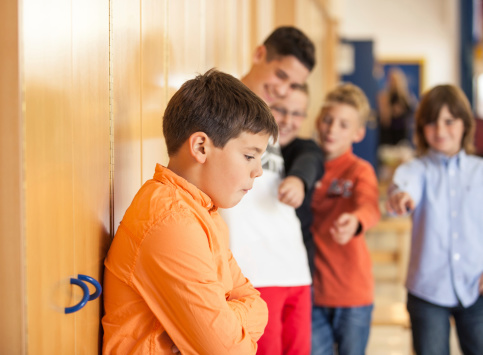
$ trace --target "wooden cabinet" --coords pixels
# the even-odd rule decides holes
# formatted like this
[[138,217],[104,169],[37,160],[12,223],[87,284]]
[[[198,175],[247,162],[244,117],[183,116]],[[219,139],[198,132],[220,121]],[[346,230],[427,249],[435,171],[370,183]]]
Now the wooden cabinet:
[[63,308],[78,302],[82,294],[79,288],[69,284],[70,278],[82,273],[101,281],[104,254],[109,242],[109,194],[110,172],[109,105],[109,24],[109,1],[45,1],[27,0],[23,2],[22,23],[23,62],[21,68],[23,87],[23,124],[24,216],[25,238],[27,354],[92,354],[98,351],[100,299],[90,302],[79,312],[68,315],[63,314]]
[[[9,0],[1,6],[9,6],[9,11],[0,11],[1,23],[8,19],[9,27],[2,31],[2,59],[5,52],[10,60],[8,68],[2,64],[2,77],[1,106],[11,110],[2,112],[1,122],[9,122],[1,129],[2,151],[12,153],[2,155],[1,186],[2,195],[1,216],[9,211],[9,225],[2,224],[1,249],[11,251],[2,257],[1,281],[7,281],[13,286],[2,312],[2,329],[10,329],[1,335],[0,354],[93,354],[98,352],[101,299],[89,302],[80,312],[64,315],[64,308],[78,302],[82,295],[80,288],[69,284],[70,278],[82,273],[101,281],[103,259],[109,243],[110,200],[109,75],[109,2],[93,0],[83,1],[23,1],[20,8],[17,2]],[[3,191],[9,191],[8,201],[3,200]],[[13,100],[6,101],[6,95],[10,95]]]

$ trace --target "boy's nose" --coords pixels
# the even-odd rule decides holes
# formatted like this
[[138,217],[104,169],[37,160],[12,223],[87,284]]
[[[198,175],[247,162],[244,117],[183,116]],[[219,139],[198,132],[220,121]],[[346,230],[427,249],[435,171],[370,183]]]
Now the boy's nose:
[[288,83],[282,83],[275,87],[275,92],[278,97],[278,98],[282,98],[286,97],[289,92],[291,88],[290,84]]
[[261,160],[260,160],[257,165],[255,169],[253,171],[252,169],[251,177],[254,178],[260,177],[263,173],[263,169],[262,167]]
[[288,126],[291,122],[292,116],[290,112],[287,112],[283,117],[281,121],[281,122],[284,126]]
[[435,126],[435,130],[437,134],[443,133],[444,132],[446,128],[444,124],[439,122],[437,122]]

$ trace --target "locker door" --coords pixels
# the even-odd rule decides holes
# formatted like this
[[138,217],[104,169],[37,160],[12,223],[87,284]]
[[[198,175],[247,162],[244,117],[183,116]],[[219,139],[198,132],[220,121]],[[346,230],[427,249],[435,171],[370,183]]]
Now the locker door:
[[26,0],[23,5],[23,48],[24,52],[23,71],[25,92],[24,101],[25,138],[24,142],[25,200],[27,324],[27,353],[32,354],[95,354],[99,349],[100,300],[89,302],[79,313],[65,314],[64,308],[78,303],[84,294],[80,288],[70,284],[70,279],[82,273],[101,281],[102,263],[109,239],[109,143],[109,6],[108,1],[40,1]]
[[[346,39],[342,42],[354,48],[354,72],[342,76],[342,81],[350,82],[360,87],[365,93],[368,98],[372,109],[376,109],[375,103],[377,90],[377,83],[373,74],[374,64],[373,41],[351,40]],[[355,154],[370,162],[377,172],[377,148],[379,139],[378,134],[378,127],[375,114],[367,121],[366,131],[366,135],[362,142],[355,144],[353,149]]]

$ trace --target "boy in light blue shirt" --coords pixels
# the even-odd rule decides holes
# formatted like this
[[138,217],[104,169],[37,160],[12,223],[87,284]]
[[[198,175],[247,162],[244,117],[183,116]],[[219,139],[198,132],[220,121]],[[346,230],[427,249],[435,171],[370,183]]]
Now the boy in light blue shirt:
[[425,94],[416,113],[416,141],[419,157],[399,167],[396,171],[389,192],[387,207],[389,212],[399,214],[412,213],[412,241],[406,286],[408,290],[407,306],[411,321],[414,351],[418,354],[449,355],[450,316],[454,318],[460,344],[464,354],[483,354],[483,298],[482,294],[483,266],[483,214],[480,209],[483,198],[483,159],[472,155],[475,123],[468,100],[459,88],[449,85],[439,85]]

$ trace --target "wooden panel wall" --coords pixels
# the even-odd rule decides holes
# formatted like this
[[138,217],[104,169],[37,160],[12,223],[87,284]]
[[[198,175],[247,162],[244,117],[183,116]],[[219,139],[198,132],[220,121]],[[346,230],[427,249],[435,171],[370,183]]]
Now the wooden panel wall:
[[296,2],[296,23],[314,42],[316,46],[316,56],[317,64],[308,80],[310,93],[310,104],[307,118],[302,127],[300,133],[303,137],[315,138],[314,126],[314,122],[320,110],[323,98],[326,93],[335,86],[338,80],[335,67],[335,50],[337,41],[336,22],[328,16],[326,9],[322,6],[320,0],[302,0]]
[[23,354],[25,349],[24,294],[24,280],[23,259],[24,245],[22,221],[23,208],[22,197],[22,136],[20,70],[21,53],[19,43],[19,27],[18,8],[16,0],[2,0],[0,4],[0,150],[0,284],[2,288],[0,307],[0,354]]
[[142,182],[152,178],[156,163],[166,163],[167,159],[165,145],[162,130],[162,116],[168,100],[168,95],[166,81],[169,73],[167,64],[169,48],[165,43],[167,36],[166,30],[168,18],[167,11],[169,2],[156,0],[143,0],[142,5],[142,19],[141,30],[142,34],[141,49],[142,77],[141,97],[142,137],[142,173]]
[[112,16],[111,53],[113,93],[114,153],[114,230],[118,227],[124,213],[141,184],[152,177],[156,163],[167,164],[168,160],[162,133],[162,115],[169,99],[185,81],[214,67],[239,77],[248,69],[251,62],[250,23],[250,3],[233,0],[161,0],[147,0],[136,2],[125,0],[112,0],[111,12]]
[[112,0],[111,5],[111,15],[112,27],[110,56],[112,71],[111,75],[113,100],[114,148],[114,181],[114,213],[116,230],[127,207],[142,183],[141,143],[142,139],[141,92],[142,75],[141,58],[141,27],[141,1],[123,0]]
[[[75,316],[65,316],[62,312],[62,308],[69,304],[71,299],[69,283],[69,276],[74,275],[74,217],[72,208],[73,204],[73,130],[72,79],[71,24],[71,3],[61,0],[57,0],[46,3],[33,0],[25,0],[23,11],[24,34],[25,118],[26,129],[25,144],[26,231],[27,277],[27,312],[28,330],[38,330],[28,332],[28,354],[46,354],[56,348],[65,353],[75,353]],[[43,331],[49,324],[56,324],[48,331]]]
[[82,295],[79,288],[69,285],[70,277],[76,277],[81,272],[102,281],[101,269],[109,241],[109,173],[110,169],[109,132],[109,21],[109,2],[92,0],[79,2],[58,0],[47,2],[25,0],[23,12],[23,24],[25,95],[25,194],[26,212],[25,217],[26,241],[28,354],[56,354],[94,353],[98,351],[99,321],[101,301],[89,302],[81,312],[69,315],[63,314],[63,308],[77,303]]
[[313,70],[308,79],[310,97],[308,115],[300,131],[300,135],[307,138],[315,138],[314,123],[315,119],[319,112],[324,95],[329,90],[336,84],[338,80],[335,65],[336,52],[335,52],[338,40],[337,35],[337,22],[330,17],[325,5],[326,1],[316,0],[283,0],[283,6],[277,1],[275,9],[275,26],[288,25],[294,25],[301,29],[314,43],[316,50],[316,65]]
[[[110,241],[109,220],[110,216],[109,175],[110,171],[109,106],[109,21],[109,1],[83,0],[81,1],[72,1],[72,42],[71,46],[72,58],[72,87],[71,91],[72,113],[72,146],[73,226],[75,274],[86,274],[102,282],[103,264]],[[98,299],[87,304],[84,309],[75,314],[75,354],[95,354],[99,346],[99,333],[102,299]]]

